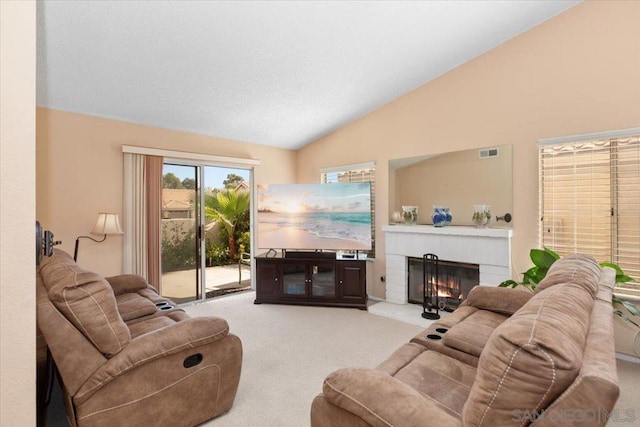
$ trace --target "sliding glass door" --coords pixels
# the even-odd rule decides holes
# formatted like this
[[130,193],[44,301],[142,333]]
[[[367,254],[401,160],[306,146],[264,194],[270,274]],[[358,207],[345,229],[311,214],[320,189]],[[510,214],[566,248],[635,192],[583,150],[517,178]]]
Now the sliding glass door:
[[161,254],[162,276],[160,291],[162,295],[180,303],[216,296],[250,287],[250,267],[242,263],[242,255],[250,252],[251,234],[250,230],[251,170],[230,168],[193,163],[187,164],[166,159],[163,168],[163,189],[161,231],[162,247]]
[[202,244],[200,236],[201,218],[199,181],[200,167],[196,166],[165,163],[163,169],[163,182],[161,236],[162,295],[178,303],[188,302],[201,298],[201,248]]

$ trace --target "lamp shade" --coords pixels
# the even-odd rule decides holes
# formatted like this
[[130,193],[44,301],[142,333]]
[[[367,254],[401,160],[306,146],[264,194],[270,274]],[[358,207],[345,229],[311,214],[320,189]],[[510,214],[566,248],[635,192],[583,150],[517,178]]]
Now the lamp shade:
[[123,234],[122,230],[119,223],[119,218],[117,214],[111,213],[99,213],[96,223],[94,227],[91,232],[95,234]]

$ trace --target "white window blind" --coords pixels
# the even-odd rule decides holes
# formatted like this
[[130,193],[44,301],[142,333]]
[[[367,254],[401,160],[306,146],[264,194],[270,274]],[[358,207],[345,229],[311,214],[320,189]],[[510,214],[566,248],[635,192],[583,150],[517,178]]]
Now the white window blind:
[[[590,255],[600,262],[612,262],[620,266],[625,272],[636,280],[640,280],[640,129],[635,136],[607,137],[541,145],[539,150],[541,227],[540,232],[542,245],[564,255],[576,252]],[[618,290],[640,291],[638,283],[619,284]]]
[[375,163],[367,163],[345,166],[321,169],[321,183],[347,183],[370,182],[371,190],[371,223],[372,249],[366,253],[369,258],[375,258]]

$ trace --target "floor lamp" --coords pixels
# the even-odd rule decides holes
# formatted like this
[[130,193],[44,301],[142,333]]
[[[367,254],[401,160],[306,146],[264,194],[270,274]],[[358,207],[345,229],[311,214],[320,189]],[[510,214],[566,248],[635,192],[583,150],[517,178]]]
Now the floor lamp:
[[86,238],[98,243],[102,242],[106,239],[107,235],[113,235],[124,234],[120,226],[118,215],[113,213],[99,213],[96,223],[91,232],[93,234],[101,234],[104,236],[100,241],[89,236],[78,236],[75,243],[74,256],[74,261],[77,261],[78,250],[79,246],[79,240],[82,238]]

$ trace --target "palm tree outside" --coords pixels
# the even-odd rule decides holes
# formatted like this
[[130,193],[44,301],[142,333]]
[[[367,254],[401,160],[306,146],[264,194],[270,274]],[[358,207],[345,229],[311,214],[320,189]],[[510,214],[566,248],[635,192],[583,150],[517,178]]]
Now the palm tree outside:
[[228,240],[229,252],[229,256],[232,260],[237,258],[238,248],[237,242],[238,232],[243,230],[238,230],[238,226],[242,221],[248,211],[250,204],[249,192],[230,189],[226,189],[205,196],[205,205],[204,210],[207,221],[215,221],[223,226]]

